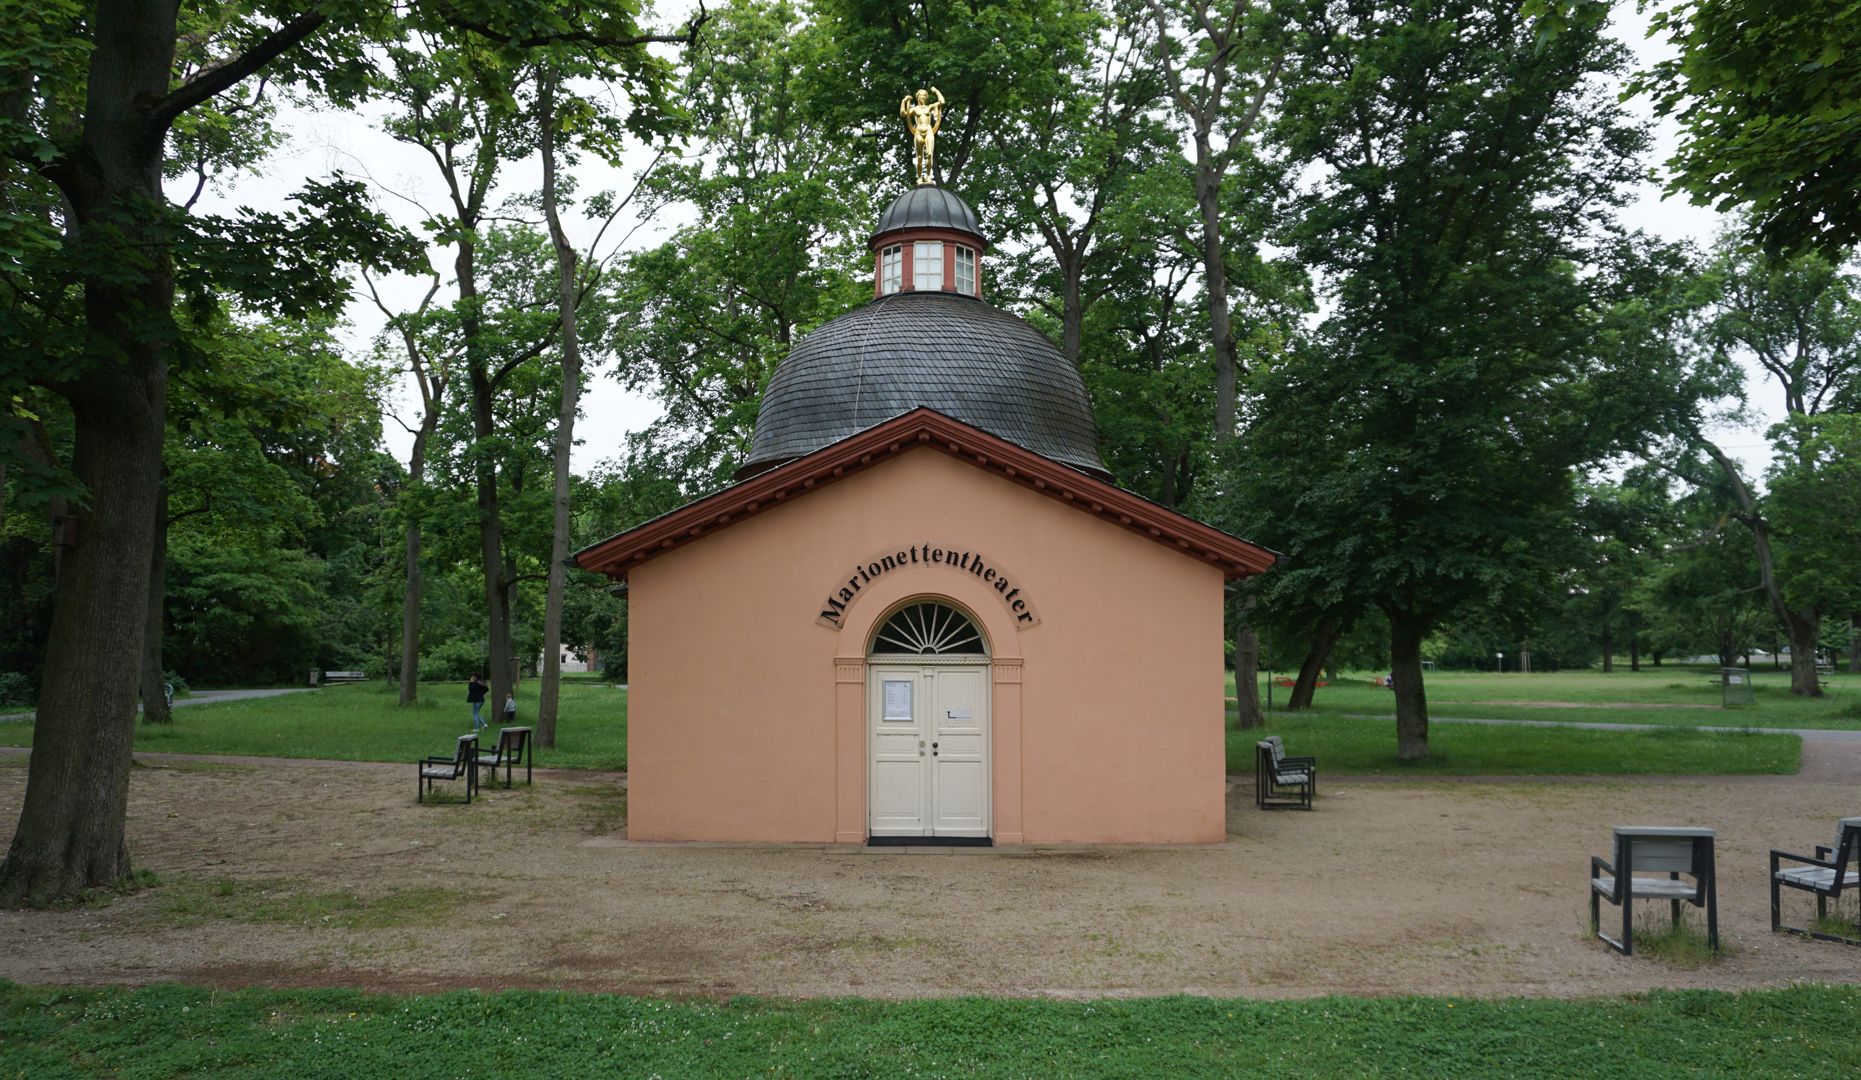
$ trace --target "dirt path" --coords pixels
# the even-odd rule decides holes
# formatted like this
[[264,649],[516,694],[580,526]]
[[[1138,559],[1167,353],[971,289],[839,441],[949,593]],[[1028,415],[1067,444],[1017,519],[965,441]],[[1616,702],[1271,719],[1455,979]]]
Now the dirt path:
[[[43,984],[185,980],[220,985],[340,985],[392,990],[541,985],[652,993],[905,996],[958,994],[1063,995],[1192,993],[1285,997],[1337,992],[1568,995],[1625,992],[1656,986],[1759,986],[1799,979],[1861,980],[1855,950],[1770,935],[1764,877],[1767,848],[1822,842],[1836,816],[1861,812],[1854,782],[1804,778],[1412,782],[1329,781],[1315,813],[1257,813],[1245,786],[1231,790],[1229,841],[1203,848],[1027,848],[939,854],[826,846],[642,845],[624,839],[625,779],[615,773],[541,772],[534,789],[488,790],[474,805],[415,805],[410,767],[309,762],[289,766],[143,756],[132,780],[130,838],[139,866],[161,875],[163,885],[101,907],[59,912],[0,912],[0,978]],[[1704,969],[1616,957],[1585,937],[1587,857],[1604,853],[1610,823],[1633,821],[1719,826],[1722,924],[1733,955]],[[25,781],[23,755],[0,756],[0,821],[14,821]]]

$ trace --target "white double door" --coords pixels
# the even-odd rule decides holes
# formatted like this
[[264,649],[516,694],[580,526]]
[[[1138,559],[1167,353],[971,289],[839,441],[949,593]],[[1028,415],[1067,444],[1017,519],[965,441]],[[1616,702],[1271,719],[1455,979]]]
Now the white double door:
[[989,699],[989,668],[986,663],[926,665],[874,661],[869,668],[869,835],[876,837],[930,836],[983,837],[990,836]]

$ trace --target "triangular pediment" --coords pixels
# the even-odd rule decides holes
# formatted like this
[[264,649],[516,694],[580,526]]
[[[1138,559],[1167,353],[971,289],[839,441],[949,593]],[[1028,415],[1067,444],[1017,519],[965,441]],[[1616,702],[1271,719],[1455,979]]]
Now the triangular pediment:
[[632,567],[773,508],[805,497],[817,489],[912,450],[928,448],[987,472],[1220,569],[1231,579],[1260,573],[1277,563],[1277,554],[931,409],[918,408],[714,493],[577,552],[570,561],[580,568],[623,580]]

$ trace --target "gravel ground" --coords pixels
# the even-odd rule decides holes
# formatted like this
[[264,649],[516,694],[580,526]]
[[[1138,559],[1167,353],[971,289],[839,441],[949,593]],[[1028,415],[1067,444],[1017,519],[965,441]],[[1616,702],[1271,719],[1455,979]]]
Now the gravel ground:
[[[486,790],[474,804],[415,805],[411,766],[141,756],[131,785],[129,841],[139,868],[159,874],[161,885],[96,906],[56,912],[0,912],[0,978],[28,984],[187,982],[215,985],[346,986],[393,991],[518,986],[677,994],[904,997],[967,994],[1070,996],[1190,993],[1271,998],[1337,993],[1577,996],[1667,987],[1749,988],[1798,980],[1861,981],[1861,950],[1770,934],[1765,879],[1767,849],[1826,843],[1836,817],[1861,813],[1853,756],[1793,777],[1644,780],[1326,780],[1316,812],[1258,813],[1246,782],[1231,786],[1228,842],[1195,848],[1034,847],[926,852],[822,846],[651,845],[626,841],[624,775],[541,770],[532,789]],[[1586,935],[1588,856],[1605,853],[1613,822],[1715,825],[1720,830],[1721,926],[1731,954],[1714,964],[1688,966],[1614,955]],[[0,755],[0,828],[15,822],[25,781],[24,755]]]

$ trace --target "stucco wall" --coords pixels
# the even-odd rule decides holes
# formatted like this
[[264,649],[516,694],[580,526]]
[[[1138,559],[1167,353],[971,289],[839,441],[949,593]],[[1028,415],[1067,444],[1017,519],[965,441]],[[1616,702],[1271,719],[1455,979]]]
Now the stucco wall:
[[[630,571],[629,830],[634,839],[848,840],[863,837],[866,800],[863,654],[875,624],[895,602],[917,596],[946,596],[978,617],[994,654],[993,798],[995,836],[1002,842],[1216,842],[1224,837],[1222,573],[1206,564],[929,449],[917,449],[675,550]],[[916,563],[864,583],[835,630],[817,620],[824,601],[862,560],[924,543],[981,554],[1030,599],[1040,622],[1021,630],[999,592],[965,570]]]

